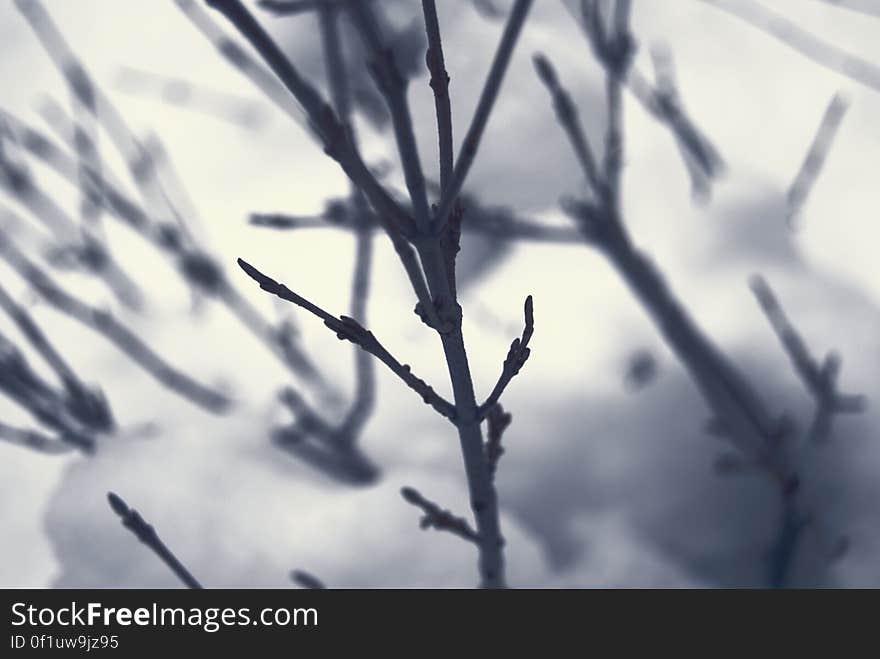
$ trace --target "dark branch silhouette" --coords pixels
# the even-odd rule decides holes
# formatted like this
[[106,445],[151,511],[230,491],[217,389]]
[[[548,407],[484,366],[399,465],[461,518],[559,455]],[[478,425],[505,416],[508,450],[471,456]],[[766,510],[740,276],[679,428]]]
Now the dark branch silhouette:
[[201,384],[172,366],[154,351],[130,329],[112,316],[110,312],[93,307],[78,299],[64,290],[14,246],[8,236],[0,231],[0,256],[49,303],[56,309],[105,337],[131,359],[163,385],[195,404],[213,413],[221,413],[229,407],[230,401],[228,397]]
[[114,512],[119,516],[124,527],[130,531],[138,540],[144,544],[159,558],[165,563],[187,588],[194,589],[202,589],[202,586],[189,571],[162,541],[152,526],[146,522],[137,511],[129,507],[123,499],[113,492],[108,492],[107,497],[109,504]]
[[425,498],[416,490],[410,487],[405,487],[401,489],[401,496],[409,503],[421,509],[424,515],[420,521],[420,527],[424,529],[433,528],[437,530],[449,532],[471,542],[479,544],[479,536],[471,527],[465,519],[453,515],[450,511],[441,509],[437,504]]
[[509,383],[518,373],[527,360],[530,354],[529,343],[534,331],[533,297],[527,296],[524,306],[524,312],[525,324],[522,336],[513,341],[503,364],[502,372],[495,386],[486,401],[478,407],[479,418],[484,419],[497,404],[502,394]]
[[364,328],[355,320],[347,316],[335,317],[311,302],[292,291],[284,285],[265,275],[242,259],[238,259],[239,265],[246,274],[259,284],[260,288],[280,298],[293,303],[321,319],[327,327],[335,333],[339,339],[350,341],[378,359],[383,363],[421,397],[423,401],[447,418],[455,423],[456,415],[454,406],[443,398],[426,383],[412,373],[409,365],[400,363],[385,349],[372,333]]
[[496,99],[498,95],[515,46],[532,4],[532,0],[516,0],[511,10],[487,77],[449,182],[438,205],[435,215],[435,231],[439,232],[444,228],[453,212],[456,201],[464,185],[468,173],[476,157],[479,145]]

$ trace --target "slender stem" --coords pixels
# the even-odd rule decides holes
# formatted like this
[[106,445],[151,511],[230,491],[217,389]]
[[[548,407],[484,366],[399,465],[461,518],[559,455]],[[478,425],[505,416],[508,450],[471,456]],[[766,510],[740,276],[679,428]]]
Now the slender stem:
[[213,46],[222,57],[245,77],[277,107],[300,125],[306,125],[307,121],[302,110],[272,71],[253,57],[237,44],[230,40],[195,0],[175,0],[175,2],[187,18],[194,26]]
[[350,5],[351,14],[365,44],[371,52],[371,67],[374,77],[388,105],[406,185],[415,213],[416,225],[423,234],[427,230],[430,220],[430,211],[428,206],[426,185],[416,142],[413,121],[410,111],[407,96],[407,82],[400,71],[394,59],[393,52],[384,45],[383,38],[375,12],[377,8],[366,2],[357,2]]
[[299,102],[306,112],[313,127],[323,140],[326,152],[339,164],[352,181],[362,190],[381,217],[404,234],[412,234],[414,226],[412,220],[385,190],[366,166],[344,126],[315,88],[304,79],[265,30],[239,0],[206,0],[209,6],[219,11],[234,25],[259,53],[284,85]]
[[433,297],[441,308],[448,308],[453,319],[451,331],[440,334],[454,395],[457,427],[468,486],[471,507],[474,513],[479,539],[479,567],[482,588],[505,588],[503,547],[504,543],[500,528],[498,500],[489,464],[484,453],[482,432],[473,384],[463,337],[461,319],[461,310],[451,290],[449,279],[444,267],[445,260],[436,241],[419,251]]
[[228,397],[201,384],[170,365],[127,327],[113,317],[108,311],[97,309],[79,300],[62,289],[44,272],[23,255],[4,234],[0,233],[0,255],[55,308],[102,335],[115,345],[163,385],[194,403],[214,413],[224,412],[231,403]]
[[17,446],[25,448],[50,455],[57,455],[69,453],[73,448],[69,445],[54,439],[34,430],[17,428],[0,422],[0,439]]
[[543,54],[536,54],[533,59],[536,70],[540,78],[552,96],[555,111],[560,124],[566,133],[583,171],[588,185],[596,197],[600,196],[604,187],[587,137],[581,121],[579,112],[570,95],[561,85],[555,70],[549,60]]
[[171,570],[181,581],[185,585],[191,589],[202,589],[203,587],[190,572],[162,541],[152,526],[144,520],[142,516],[135,510],[129,507],[124,500],[113,492],[107,492],[108,501],[112,509],[121,519],[123,525],[143,543],[149,547]]
[[0,285],[0,306],[13,320],[32,345],[36,349],[62,382],[72,384],[84,390],[85,386],[67,362],[55,348],[27,311],[13,299],[11,295]]
[[451,180],[435,214],[435,230],[438,234],[445,226],[454,207],[456,199],[461,191],[468,173],[475,159],[480,142],[496,99],[518,38],[532,4],[532,0],[517,0],[512,8],[471,123],[464,139],[459,157],[452,174]]
[[[351,120],[351,98],[348,73],[345,64],[338,26],[338,9],[333,3],[324,3],[319,8],[319,17],[328,81],[335,111],[348,130],[350,138],[356,144],[356,137]],[[356,247],[350,299],[350,316],[363,325],[367,325],[367,304],[369,295],[373,248],[373,240],[368,204],[359,189],[352,185],[349,192],[355,208],[354,223]],[[355,377],[355,393],[351,406],[339,426],[338,436],[344,439],[350,445],[355,443],[361,430],[375,408],[376,394],[374,361],[368,353],[354,345]]]
[[402,364],[387,351],[371,332],[365,329],[354,319],[343,316],[338,318],[291,290],[286,286],[267,276],[239,257],[238,264],[246,274],[259,284],[262,289],[280,298],[293,303],[323,320],[325,325],[337,334],[338,338],[350,341],[377,358],[419,395],[425,403],[430,405],[441,414],[451,420],[455,420],[455,408],[426,383],[412,373],[408,364]]
[[529,343],[534,330],[533,303],[532,296],[528,295],[524,305],[525,326],[521,337],[513,341],[503,364],[502,372],[492,391],[484,403],[479,406],[478,413],[480,420],[485,419],[490,412],[495,408],[502,394],[510,382],[518,373],[530,355]]
[[620,182],[623,158],[623,139],[622,134],[623,126],[622,87],[619,74],[606,68],[607,124],[603,167],[604,173],[605,191],[609,196],[609,203],[613,208],[618,209],[620,204]]
[[859,57],[817,37],[797,24],[780,14],[753,0],[700,0],[705,3],[727,12],[755,28],[768,34],[804,56],[822,66],[880,92],[880,67],[866,59]]
[[422,0],[422,4],[428,43],[428,49],[426,55],[426,63],[431,76],[430,86],[434,92],[438,131],[440,174],[440,186],[441,196],[447,192],[452,175],[454,162],[453,147],[453,132],[449,85],[450,78],[446,70],[435,0]]

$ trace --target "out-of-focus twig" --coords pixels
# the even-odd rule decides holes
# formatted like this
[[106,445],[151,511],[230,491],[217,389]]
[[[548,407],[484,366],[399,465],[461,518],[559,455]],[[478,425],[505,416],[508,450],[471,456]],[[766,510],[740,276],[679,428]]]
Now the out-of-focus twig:
[[875,90],[880,92],[880,67],[819,38],[784,16],[753,0],[700,0],[726,12],[773,37],[818,64]]
[[464,138],[460,152],[448,185],[437,207],[434,217],[434,230],[438,233],[444,228],[453,212],[457,199],[476,156],[480,142],[512,56],[521,31],[532,5],[532,0],[516,0],[511,10],[487,77],[467,132]]
[[4,288],[0,285],[0,305],[16,324],[21,332],[56,374],[66,390],[68,397],[67,405],[73,415],[79,420],[91,428],[101,431],[111,431],[115,425],[112,412],[106,398],[99,389],[86,385],[52,344],[25,308],[18,304]]
[[[93,452],[95,445],[94,430],[106,430],[88,428],[73,413],[64,396],[50,385],[32,368],[23,354],[13,342],[0,333],[0,391],[24,409],[37,421],[57,433],[59,439],[87,453]],[[25,439],[20,434],[18,439]]]
[[848,100],[839,92],[833,96],[824,113],[822,119],[805,158],[787,193],[787,221],[790,228],[795,229],[797,220],[824,166],[848,107]]
[[49,455],[55,455],[66,454],[73,450],[73,447],[34,430],[17,428],[0,422],[0,439],[9,443],[42,453]]
[[290,572],[290,577],[293,582],[305,589],[313,589],[315,590],[326,589],[326,585],[319,579],[313,575],[302,570],[294,570]]
[[129,94],[169,104],[180,108],[216,118],[242,128],[257,129],[263,126],[267,119],[265,106],[253,100],[207,87],[186,79],[128,67],[123,67],[116,76],[115,88]]
[[211,412],[218,413],[225,411],[231,405],[228,397],[197,382],[165,361],[131,330],[115,318],[107,311],[94,308],[65,291],[18,249],[5,234],[0,233],[0,256],[5,260],[53,307],[102,335],[126,354],[135,362],[162,384],[183,397]]
[[840,366],[840,357],[834,353],[828,354],[821,364],[814,359],[799,333],[788,318],[766,280],[756,275],[750,281],[751,288],[784,348],[796,372],[815,401],[817,410],[810,435],[814,441],[825,441],[830,433],[830,418],[833,413],[860,413],[866,405],[866,400],[862,395],[840,394],[836,388],[836,381]]
[[[106,177],[101,184],[105,204],[109,212],[123,221],[133,230],[151,243],[172,260],[186,283],[196,291],[219,300],[295,375],[303,377],[319,391],[326,400],[335,400],[338,396],[333,387],[326,382],[297,340],[282,328],[273,328],[231,285],[217,260],[198,246],[194,245],[177,220],[167,216],[156,218],[125,193],[118,182],[109,178],[110,172],[102,172]],[[62,177],[76,185],[77,165],[71,155],[42,133],[4,110],[1,116],[21,145]],[[100,176],[99,172],[92,172],[93,177]]]
[[108,492],[107,496],[109,504],[115,514],[119,516],[124,527],[130,531],[135,537],[149,548],[156,556],[161,559],[187,588],[194,589],[202,589],[203,587],[183,564],[162,541],[153,527],[135,510],[129,507],[123,499],[113,492]]

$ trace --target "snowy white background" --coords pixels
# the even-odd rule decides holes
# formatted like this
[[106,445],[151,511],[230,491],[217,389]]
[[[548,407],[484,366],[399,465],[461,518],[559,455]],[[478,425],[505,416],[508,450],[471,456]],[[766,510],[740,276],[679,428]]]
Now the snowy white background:
[[[453,536],[417,529],[417,512],[398,497],[406,484],[463,515],[468,509],[457,441],[448,425],[380,367],[378,408],[362,444],[384,471],[380,483],[366,488],[340,487],[269,445],[266,429],[278,418],[272,394],[288,375],[221,307],[210,305],[194,319],[182,282],[152,249],[121,229],[110,233],[116,254],[150,293],[146,316],[125,316],[166,355],[202,380],[228,385],[241,402],[233,415],[214,419],[163,391],[106,343],[39,303],[33,313],[86,379],[103,385],[123,426],[155,421],[154,436],[109,438],[94,457],[45,457],[0,444],[0,584],[7,586],[175,586],[174,578],[117,523],[103,497],[112,488],[143,514],[207,586],[287,586],[290,568],[305,568],[333,586],[472,586],[476,580],[474,551]],[[520,331],[522,300],[529,293],[535,298],[536,327],[531,359],[503,399],[514,416],[498,475],[511,584],[523,586],[760,585],[778,523],[778,498],[760,475],[719,478],[711,463],[723,447],[701,429],[710,413],[627,290],[603,259],[587,247],[523,245],[471,287],[463,298],[466,336],[478,393],[491,390],[510,341]],[[632,235],[653,257],[702,325],[748,373],[769,402],[805,418],[811,406],[746,285],[749,273],[764,272],[816,354],[837,348],[845,359],[841,385],[875,400],[880,387],[880,268],[877,264],[880,151],[880,94],[829,71],[755,29],[697,0],[635,1],[633,30],[644,47],[636,63],[650,73],[647,46],[660,40],[671,44],[686,108],[723,154],[729,169],[707,204],[693,205],[685,170],[669,133],[626,96],[625,212]],[[171,75],[260,101],[259,93],[224,63],[170,1],[46,0],[45,5],[80,57],[138,132],[159,132],[196,204],[205,233],[243,292],[270,317],[280,310],[232,268],[241,255],[335,313],[346,311],[354,241],[332,229],[282,234],[247,226],[250,211],[320,212],[327,196],[345,193],[347,181],[300,127],[266,104],[268,120],[259,130],[243,129],[208,116],[117,91],[112,84],[121,65]],[[555,207],[559,195],[577,193],[580,176],[529,58],[539,49],[550,56],[597,136],[602,126],[600,72],[570,16],[557,1],[539,0],[525,27],[467,187],[483,200],[550,223],[566,221]],[[880,418],[875,404],[862,416],[842,419],[831,444],[811,452],[804,479],[823,532],[806,535],[795,580],[808,585],[880,586]],[[438,343],[411,312],[414,301],[387,239],[377,240],[368,325],[401,360],[447,395],[448,382]],[[461,1],[439,4],[457,140],[464,134],[502,27]],[[45,93],[67,103],[65,85],[10,1],[0,4],[0,104],[38,124],[34,108]],[[772,7],[822,37],[880,65],[880,20],[811,0],[778,0]],[[795,235],[785,227],[785,195],[831,96],[842,89],[851,107]],[[313,318],[292,311],[319,366],[342,387],[351,383],[352,352]],[[322,76],[314,18],[264,19],[313,80]],[[410,95],[423,162],[435,177],[436,143],[433,99],[425,76],[412,81]],[[660,363],[656,381],[634,394],[621,384],[627,358],[635,349],[651,349]],[[851,538],[851,551],[832,567],[821,564],[822,545],[841,533]],[[112,305],[102,288],[73,275],[63,281],[94,302]],[[367,153],[393,158],[388,139],[361,126]],[[74,213],[77,193],[42,172],[39,179]],[[23,424],[27,416],[0,400],[2,419]],[[418,2],[388,2],[402,18],[418,13]],[[3,266],[0,276],[8,289],[25,291],[15,274]]]

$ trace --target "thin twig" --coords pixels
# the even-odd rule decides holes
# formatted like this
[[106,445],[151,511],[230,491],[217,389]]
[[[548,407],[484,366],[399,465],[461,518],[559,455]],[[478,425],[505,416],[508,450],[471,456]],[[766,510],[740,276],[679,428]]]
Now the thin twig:
[[[496,207],[482,206],[472,198],[463,196],[459,197],[467,208],[467,221],[462,223],[461,231],[466,234],[477,234],[490,237],[499,242],[528,242],[558,244],[579,244],[583,242],[583,235],[569,226],[549,226],[533,220],[516,217],[509,208],[501,206]],[[355,232],[357,229],[354,221],[347,219],[338,221],[325,216],[302,216],[279,213],[252,213],[249,218],[250,224],[254,226],[285,231],[305,229],[335,229]],[[370,230],[375,231],[381,228],[373,215],[369,213],[365,219]]]
[[532,0],[517,0],[511,10],[476,108],[464,140],[447,189],[438,206],[435,216],[435,232],[440,233],[445,227],[453,210],[456,200],[464,185],[465,180],[475,159],[482,136],[498,94],[515,46],[522,28],[532,4]]
[[[122,92],[169,104],[182,109],[196,112],[222,120],[241,128],[250,129],[261,129],[268,120],[266,107],[262,103],[247,97],[237,95],[204,86],[186,79],[128,67],[123,67],[116,75],[114,87]],[[275,82],[280,93],[289,99],[289,95]],[[274,81],[269,71],[264,72]]]
[[[337,7],[331,3],[324,3],[319,10],[319,17],[327,76],[334,108],[341,121],[346,125],[351,139],[356,142],[356,137],[351,119],[351,97],[348,72],[346,68],[339,32],[339,15]],[[350,316],[362,324],[367,324],[367,301],[369,296],[373,249],[373,238],[370,225],[372,218],[367,202],[359,190],[352,185],[349,197],[356,240],[355,259],[352,278],[350,302]],[[349,409],[339,426],[339,434],[350,444],[355,443],[360,433],[373,411],[376,399],[375,366],[371,356],[354,345],[355,373],[354,397]]]
[[123,499],[113,492],[108,492],[107,496],[109,504],[114,512],[119,516],[124,527],[128,529],[135,537],[152,551],[165,563],[187,588],[194,589],[202,589],[203,587],[190,572],[161,540],[153,527],[145,521],[138,511],[129,507]]
[[797,220],[820,174],[832,147],[837,133],[850,103],[839,91],[832,98],[827,107],[804,160],[794,180],[787,191],[787,221],[790,228],[794,228]]
[[580,115],[567,90],[561,86],[555,70],[550,61],[542,53],[537,53],[532,59],[539,77],[546,87],[551,95],[558,120],[568,136],[587,181],[595,196],[599,197],[602,193],[603,186],[592,150],[580,119]]
[[446,70],[435,0],[422,0],[422,4],[428,44],[426,55],[426,64],[430,74],[430,86],[434,92],[437,120],[440,168],[440,186],[441,196],[447,192],[452,175],[454,163],[453,146],[453,131],[449,87],[450,78]]
[[349,0],[257,0],[257,6],[271,14],[278,16],[290,16],[309,12],[318,11],[328,8],[334,10],[345,5]]
[[824,417],[828,412],[853,413],[863,411],[866,402],[863,396],[841,394],[836,391],[835,386],[836,377],[840,366],[840,358],[832,353],[820,365],[813,357],[804,341],[785,313],[768,283],[761,277],[757,275],[750,279],[751,288],[784,348],[794,368],[807,390],[815,400]]
[[[118,182],[104,179],[101,185],[108,210],[142,237],[147,240],[173,261],[180,275],[194,290],[218,299],[295,375],[302,377],[315,386],[327,400],[337,400],[338,394],[321,375],[314,364],[297,341],[269,325],[266,321],[229,283],[223,269],[214,257],[193,245],[181,231],[179,223],[175,221],[159,221],[152,218],[142,207],[123,192]],[[45,163],[60,175],[75,184],[76,178],[76,163],[70,155],[37,130],[4,111],[1,116],[22,146]],[[93,177],[101,175],[96,172],[90,172]]]
[[[442,327],[431,302],[424,276],[416,260],[412,247],[404,239],[413,234],[415,226],[412,219],[383,188],[363,161],[353,141],[352,135],[311,85],[302,78],[277,45],[241,3],[236,0],[212,0],[209,5],[219,10],[243,35],[260,54],[307,114],[310,126],[322,142],[326,153],[338,163],[355,186],[359,188],[376,211],[404,267],[428,324],[433,327]],[[217,28],[201,14],[191,0],[176,0],[187,14],[213,43],[228,53],[236,53],[232,63],[250,61],[237,44],[217,34]],[[249,66],[248,71],[255,70]]]
[[414,226],[412,218],[391,198],[364,163],[350,136],[333,111],[315,88],[301,76],[271,37],[239,0],[207,0],[208,5],[222,13],[258,52],[284,85],[303,107],[313,128],[324,142],[325,150],[330,157],[336,160],[352,181],[362,190],[378,213],[398,231],[406,235],[412,235]]
[[293,582],[305,589],[326,589],[326,585],[316,577],[309,573],[302,570],[294,570],[290,572],[290,577]]
[[210,412],[221,413],[229,407],[230,401],[227,396],[204,386],[170,365],[127,327],[117,320],[107,311],[95,308],[81,301],[62,289],[44,272],[22,254],[5,234],[0,231],[0,256],[4,259],[55,308],[102,335],[115,345],[158,381],[173,391]]
[[454,515],[449,511],[441,508],[433,502],[425,498],[416,490],[410,487],[403,487],[400,494],[407,502],[421,509],[425,513],[419,522],[422,529],[434,528],[441,531],[447,531],[466,540],[479,544],[479,536],[465,519]]
[[66,454],[73,450],[73,447],[34,430],[17,428],[0,422],[0,438],[8,443],[49,455],[57,455]]
[[47,12],[37,0],[16,0],[16,6],[25,18],[54,65],[67,80],[70,88],[79,95],[84,108],[91,110],[124,160],[131,176],[144,198],[152,209],[173,216],[175,211],[163,188],[154,162],[151,156],[129,128],[121,113],[89,75],[82,63],[78,60]]
[[245,77],[275,105],[298,124],[307,128],[307,119],[304,113],[271,70],[259,62],[236,43],[229,39],[195,0],[175,0],[175,2],[186,17],[203,36],[208,40],[221,56]]
[[518,373],[527,360],[530,354],[529,343],[534,331],[533,301],[530,294],[526,299],[524,306],[524,312],[525,326],[521,337],[514,339],[503,364],[502,372],[495,386],[487,399],[478,409],[478,415],[481,420],[486,418],[489,413],[495,408],[502,394],[509,383]]
[[815,36],[789,19],[752,0],[700,0],[738,18],[778,40],[818,64],[880,92],[880,67]]
[[417,229],[423,233],[427,231],[430,221],[430,211],[428,206],[426,184],[415,138],[414,126],[407,98],[406,81],[395,61],[393,51],[384,46],[383,38],[375,12],[377,8],[366,2],[357,2],[350,5],[351,16],[370,54],[369,68],[380,91],[387,102],[402,166],[406,185],[414,211]]
[[355,320],[346,316],[335,317],[291,290],[284,285],[265,275],[244,260],[239,258],[238,264],[246,274],[259,284],[260,288],[280,298],[293,303],[323,320],[324,324],[335,333],[339,339],[350,341],[377,358],[419,395],[422,400],[448,419],[454,422],[456,414],[454,406],[443,398],[426,383],[411,372],[410,367],[397,361],[379,342],[372,333],[364,328]]
[[[661,59],[654,57],[656,84],[652,86],[630,61],[623,83],[634,97],[650,115],[672,132],[691,177],[692,187],[695,195],[703,195],[708,192],[708,183],[723,172],[725,165],[723,159],[714,146],[685,112],[678,89],[671,79],[671,58]],[[604,51],[597,53],[594,44],[596,33],[602,28],[601,38],[605,39],[603,23],[596,0],[580,3],[570,0],[564,3],[589,42],[600,63],[607,68]],[[581,4],[581,11],[577,11],[573,5]],[[657,55],[657,48],[653,48],[652,54]]]
[[80,421],[97,430],[106,431],[112,430],[115,425],[109,403],[99,389],[88,386],[83,382],[52,344],[28,312],[12,298],[12,296],[0,285],[0,305],[16,324],[22,333],[53,370],[66,389],[69,398],[68,405],[72,412]]
[[64,396],[50,385],[31,367],[23,354],[10,340],[0,333],[0,388],[6,396],[28,411],[31,416],[40,423],[57,432],[60,440],[68,443],[87,453],[93,452],[95,446],[94,431],[104,430],[85,427],[83,422],[74,415]]

